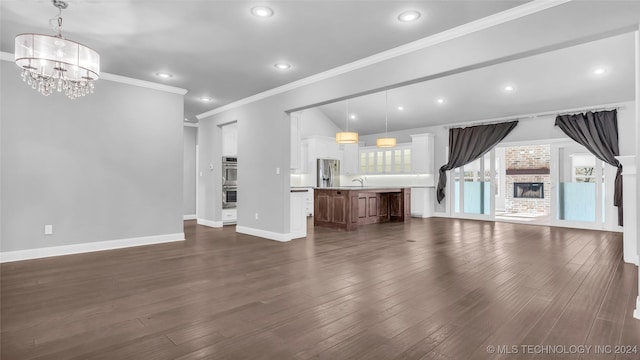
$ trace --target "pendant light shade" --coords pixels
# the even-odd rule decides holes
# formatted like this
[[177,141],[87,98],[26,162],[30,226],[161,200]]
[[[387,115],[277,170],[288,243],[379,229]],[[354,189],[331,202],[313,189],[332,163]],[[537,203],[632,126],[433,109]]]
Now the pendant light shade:
[[358,133],[356,132],[340,132],[336,133],[336,142],[342,144],[351,144],[358,143]]
[[395,147],[396,145],[396,138],[390,137],[386,137],[388,138],[380,138],[376,139],[376,146],[382,148],[388,148]]
[[389,92],[385,91],[385,137],[376,139],[376,146],[380,148],[388,148],[395,147],[396,145],[396,138],[392,137],[388,137],[388,93]]
[[349,114],[348,99],[346,102],[346,131],[342,132],[336,132],[336,143],[343,144],[354,144],[358,143],[358,132],[350,132],[348,127],[349,121]]

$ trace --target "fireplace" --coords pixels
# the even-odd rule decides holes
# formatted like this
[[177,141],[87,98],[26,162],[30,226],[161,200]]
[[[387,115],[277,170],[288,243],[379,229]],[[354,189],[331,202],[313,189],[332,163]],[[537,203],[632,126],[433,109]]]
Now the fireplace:
[[531,198],[540,199],[544,198],[544,183],[540,182],[525,182],[527,183],[521,182],[523,183],[514,183],[514,192],[513,194],[514,198]]

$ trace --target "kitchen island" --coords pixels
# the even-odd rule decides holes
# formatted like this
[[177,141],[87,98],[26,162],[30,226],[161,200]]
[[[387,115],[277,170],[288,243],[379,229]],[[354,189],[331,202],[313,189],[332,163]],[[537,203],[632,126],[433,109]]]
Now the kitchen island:
[[356,187],[336,187],[334,188],[314,188],[314,226],[318,226],[351,231],[362,225],[392,221],[399,222],[405,222],[409,221],[411,214],[410,206],[411,188],[378,188]]

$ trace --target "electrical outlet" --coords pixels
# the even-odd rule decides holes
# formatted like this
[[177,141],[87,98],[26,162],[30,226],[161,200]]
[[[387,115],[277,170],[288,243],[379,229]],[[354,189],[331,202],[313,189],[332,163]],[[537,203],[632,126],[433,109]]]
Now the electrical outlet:
[[276,175],[279,175],[280,173],[280,169],[278,166],[276,169]]
[[255,213],[255,220],[258,220],[259,218],[259,214],[257,213]]
[[47,235],[52,235],[53,233],[53,226],[51,225],[45,225],[44,230],[44,234]]

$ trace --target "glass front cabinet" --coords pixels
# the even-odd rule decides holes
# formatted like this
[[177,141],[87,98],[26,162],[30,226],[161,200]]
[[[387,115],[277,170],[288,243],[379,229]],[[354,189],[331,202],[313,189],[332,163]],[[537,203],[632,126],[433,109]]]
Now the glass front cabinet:
[[411,144],[399,144],[397,147],[387,149],[374,147],[364,147],[359,150],[359,165],[361,174],[401,174],[412,173],[412,151]]

